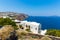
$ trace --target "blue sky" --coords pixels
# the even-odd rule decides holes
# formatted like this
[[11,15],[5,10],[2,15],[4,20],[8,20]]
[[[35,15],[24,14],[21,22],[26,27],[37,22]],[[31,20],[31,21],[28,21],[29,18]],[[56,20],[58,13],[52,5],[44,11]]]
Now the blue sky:
[[33,16],[60,16],[60,0],[0,0],[0,12],[6,12],[8,11],[13,12],[23,13]]

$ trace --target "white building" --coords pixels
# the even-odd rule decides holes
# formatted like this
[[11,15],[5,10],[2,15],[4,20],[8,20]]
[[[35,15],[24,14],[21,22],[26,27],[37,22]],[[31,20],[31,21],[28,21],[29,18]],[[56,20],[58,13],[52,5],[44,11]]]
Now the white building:
[[41,29],[41,24],[36,22],[32,22],[22,21],[21,20],[20,25],[22,25],[24,28],[25,31],[28,27],[29,28],[31,32],[35,34],[39,34]]
[[30,30],[34,33],[39,34],[41,29],[41,24],[40,23],[32,22],[31,22],[30,26]]
[[11,20],[17,23],[16,24],[20,30],[20,25],[22,25],[23,29],[24,30],[29,29],[32,33],[36,34],[45,35],[47,31],[45,28],[45,30],[41,30],[41,24],[36,22],[31,22],[25,21],[15,20]]
[[40,34],[41,30],[41,24],[36,22],[32,22],[24,21],[15,20],[16,24],[17,24],[19,29],[20,29],[20,24],[23,28],[22,29],[24,30],[29,29],[32,33],[36,34]]
[[47,29],[43,30],[41,30],[40,34],[43,35],[45,35],[47,31]]

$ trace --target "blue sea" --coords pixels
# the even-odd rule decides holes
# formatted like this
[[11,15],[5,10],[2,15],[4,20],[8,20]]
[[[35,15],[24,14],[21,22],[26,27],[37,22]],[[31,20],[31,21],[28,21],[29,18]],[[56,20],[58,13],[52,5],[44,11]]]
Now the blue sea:
[[41,23],[42,27],[41,26],[42,31],[44,29],[56,29],[60,30],[60,17],[58,16],[30,16],[25,20],[30,21]]

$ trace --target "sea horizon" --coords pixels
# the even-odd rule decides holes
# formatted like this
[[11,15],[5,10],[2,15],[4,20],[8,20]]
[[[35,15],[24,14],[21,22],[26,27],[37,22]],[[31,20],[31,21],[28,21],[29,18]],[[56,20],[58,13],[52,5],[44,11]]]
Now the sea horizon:
[[30,16],[26,19],[25,20],[29,21],[36,22],[40,23],[42,25],[41,28],[41,29],[45,30],[43,29],[56,29],[60,30],[60,16]]

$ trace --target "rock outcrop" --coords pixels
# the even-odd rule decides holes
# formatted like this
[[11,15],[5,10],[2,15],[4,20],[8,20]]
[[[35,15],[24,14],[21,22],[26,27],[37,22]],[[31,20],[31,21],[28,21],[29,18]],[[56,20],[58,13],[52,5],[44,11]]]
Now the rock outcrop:
[[17,40],[17,36],[15,31],[13,27],[11,25],[7,25],[3,27],[0,29],[0,40]]

